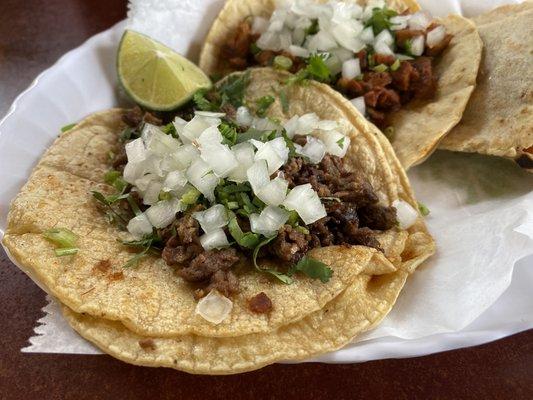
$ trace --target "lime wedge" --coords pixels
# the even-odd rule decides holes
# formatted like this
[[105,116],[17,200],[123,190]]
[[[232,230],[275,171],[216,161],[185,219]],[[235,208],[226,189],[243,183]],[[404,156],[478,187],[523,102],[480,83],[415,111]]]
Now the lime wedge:
[[193,63],[171,49],[145,35],[127,29],[123,35],[119,47],[117,61],[117,67],[119,80],[124,89],[135,102],[148,109],[159,111],[165,111],[174,109],[188,101],[198,89],[210,88],[212,84],[209,78]]

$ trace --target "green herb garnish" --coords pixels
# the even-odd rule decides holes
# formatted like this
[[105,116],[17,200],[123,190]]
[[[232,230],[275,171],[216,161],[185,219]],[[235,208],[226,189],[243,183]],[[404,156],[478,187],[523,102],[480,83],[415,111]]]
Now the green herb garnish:
[[318,19],[312,19],[311,21],[311,25],[307,28],[305,30],[305,36],[317,34],[319,30],[319,24]]
[[217,109],[217,105],[213,103],[206,98],[206,94],[208,93],[208,89],[199,89],[193,96],[193,101],[195,104],[197,109],[201,110],[202,111],[214,111]]
[[315,54],[311,55],[307,61],[307,66],[305,70],[310,78],[323,82],[329,82],[331,79],[331,72],[325,62],[325,61],[330,55],[322,53],[324,54]]
[[72,255],[76,254],[79,250],[76,246],[76,243],[79,237],[71,231],[65,228],[53,228],[46,231],[42,234],[45,239],[55,244],[58,248],[54,249],[55,254],[59,257],[63,256]]
[[383,8],[374,8],[372,11],[372,17],[366,22],[365,27],[372,26],[374,35],[378,35],[382,31],[386,29],[390,29],[394,25],[390,22],[390,18],[398,15],[396,11],[385,7]]
[[244,233],[240,227],[238,223],[237,219],[234,215],[229,221],[228,225],[228,229],[230,234],[240,246],[250,249],[255,249],[258,245],[260,241],[260,235],[255,233],[249,232]]
[[107,184],[111,185],[117,190],[121,193],[125,190],[128,185],[128,184],[122,177],[122,173],[118,171],[114,170],[109,170],[104,176],[104,180]]
[[262,51],[257,45],[255,42],[251,44],[249,49],[252,55],[256,55]]
[[345,137],[343,137],[337,141],[336,142],[338,146],[342,149],[344,146]]
[[78,124],[75,123],[70,124],[66,125],[61,128],[61,132],[63,133],[70,130]]
[[183,204],[188,205],[192,205],[196,204],[197,201],[201,194],[196,188],[192,187],[186,192],[186,193],[182,195],[181,199],[180,199]]
[[426,216],[430,214],[430,211],[428,207],[422,203],[420,202],[418,202],[418,208],[421,215],[425,217]]
[[231,123],[227,121],[223,121],[218,127],[218,128],[222,135],[223,139],[223,144],[228,144],[226,145],[232,146],[236,143],[238,134],[237,133],[237,127]]
[[401,64],[401,61],[398,59],[396,59],[394,63],[390,66],[390,70],[394,72],[395,71],[396,71],[400,68]]
[[380,73],[385,72],[388,70],[388,66],[384,64],[380,64],[372,68],[373,71],[378,72]]
[[256,114],[260,117],[264,117],[267,111],[271,105],[275,102],[275,98],[271,95],[267,95],[260,98],[256,101],[257,107]]
[[328,282],[332,276],[333,272],[327,265],[319,261],[308,256],[304,256],[299,262],[290,269],[289,274],[290,276],[296,272],[300,272],[313,279],[320,279],[324,283]]
[[271,236],[273,237],[268,237],[259,242],[255,248],[253,252],[253,256],[252,257],[254,265],[257,270],[271,275],[275,277],[285,284],[291,284],[294,280],[286,274],[284,274],[272,269],[261,268],[257,263],[257,257],[261,248],[269,243],[274,240],[278,236]]
[[285,113],[287,113],[289,109],[289,104],[286,92],[285,90],[281,90],[279,93],[280,102],[282,107],[282,111]]
[[288,70],[292,67],[293,63],[291,59],[287,57],[282,55],[277,55],[279,56],[274,57],[273,64],[274,68],[282,70]]

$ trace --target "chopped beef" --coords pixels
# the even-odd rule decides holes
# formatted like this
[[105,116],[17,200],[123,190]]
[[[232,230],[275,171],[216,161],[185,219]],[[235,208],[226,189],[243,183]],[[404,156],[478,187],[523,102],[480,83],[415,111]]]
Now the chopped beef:
[[278,234],[276,238],[269,247],[272,254],[284,261],[293,264],[297,263],[307,252],[309,247],[308,244],[308,239],[307,235],[297,230],[289,225],[284,225],[278,232]]
[[95,265],[95,269],[101,272],[108,272],[111,267],[111,263],[109,259],[104,259],[106,260],[101,260]]
[[274,57],[277,54],[272,51],[268,50],[263,50],[258,53],[255,57],[255,59],[259,65],[263,66],[267,66],[271,64]]
[[425,57],[421,57],[411,62],[417,71],[419,75],[418,79],[413,81],[412,89],[414,93],[414,97],[417,99],[431,99],[435,94],[437,86],[437,78],[433,71],[432,62],[431,58]]
[[360,64],[360,67],[362,71],[366,70],[368,67],[368,56],[366,50],[360,50],[356,55],[359,60]]
[[352,172],[345,169],[342,159],[331,155],[326,155],[318,165],[306,163],[300,158],[293,158],[283,167],[283,171],[290,188],[301,184],[310,183],[325,203],[327,216],[317,221],[309,226],[309,234],[304,234],[287,225],[280,230],[276,239],[268,245],[270,253],[285,261],[295,263],[309,250],[315,247],[344,244],[353,245],[364,245],[380,249],[380,245],[373,230],[387,230],[396,225],[396,212],[394,208],[382,206],[370,183],[360,172]]
[[135,106],[135,107],[127,111],[122,117],[123,122],[127,124],[129,127],[136,128],[140,125],[143,120],[143,117],[144,113],[140,107],[139,106]]
[[396,59],[393,55],[378,54],[374,54],[374,60],[375,64],[380,65],[378,64],[391,65],[395,63]]
[[268,296],[264,292],[260,292],[260,293],[250,298],[248,302],[249,308],[252,312],[260,314],[264,314],[270,312],[272,309],[272,302]]
[[227,248],[225,249],[204,251],[193,258],[189,265],[177,270],[178,275],[188,282],[200,282],[208,280],[219,270],[226,271],[239,261],[239,257],[235,248]]
[[209,285],[205,290],[206,293],[208,293],[212,290],[216,290],[225,296],[229,297],[239,292],[239,283],[237,278],[232,271],[218,270],[211,277]]
[[364,81],[368,83],[371,87],[384,87],[388,85],[392,82],[392,78],[390,73],[386,72],[368,72],[364,74]]
[[249,59],[248,55],[250,51],[250,46],[258,37],[252,33],[250,22],[244,21],[237,26],[235,33],[227,43],[221,48],[221,56],[224,61],[228,63],[231,68],[240,70],[245,69],[249,63]]
[[199,243],[199,231],[200,227],[198,221],[193,218],[191,214],[187,214],[182,218],[177,221],[176,228],[177,234],[182,244],[189,244],[194,242]]
[[401,91],[408,91],[410,86],[411,80],[418,80],[419,76],[418,70],[414,68],[412,63],[408,62],[403,62],[397,70],[391,73],[394,87]]

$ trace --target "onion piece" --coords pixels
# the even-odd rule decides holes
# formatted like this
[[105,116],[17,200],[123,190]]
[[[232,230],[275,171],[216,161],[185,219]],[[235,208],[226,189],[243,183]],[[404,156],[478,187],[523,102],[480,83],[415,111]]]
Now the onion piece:
[[213,202],[215,199],[214,190],[218,183],[219,179],[214,173],[211,167],[201,159],[199,158],[193,162],[187,170],[186,174],[187,178],[191,184],[203,194],[209,201]]
[[174,138],[170,135],[168,135],[163,132],[156,126],[151,124],[145,123],[142,131],[141,138],[143,139],[146,149],[150,151],[150,153],[155,154],[159,156],[167,154],[173,152],[181,146],[181,142]]
[[203,117],[211,118],[216,119],[224,117],[227,114],[223,112],[218,112],[204,111],[196,110],[195,113],[195,115]]
[[374,44],[380,43],[384,43],[385,44],[390,48],[394,43],[394,39],[390,32],[388,30],[384,29],[375,37]]
[[426,43],[428,47],[432,48],[439,44],[441,41],[445,39],[446,35],[446,29],[444,26],[440,25],[428,32],[426,38]]
[[432,20],[432,18],[430,14],[426,11],[419,11],[412,15],[411,16],[408,22],[409,29],[414,30],[420,30],[425,31],[427,27],[431,24]]
[[407,28],[408,22],[411,17],[410,15],[404,15],[406,16],[399,15],[391,18],[390,17],[391,28],[389,28],[393,31],[400,30]]
[[123,177],[125,181],[133,185],[135,181],[140,178],[144,175],[145,166],[144,162],[128,162],[125,167],[123,173]]
[[136,239],[140,239],[144,236],[152,233],[153,228],[146,215],[143,213],[138,215],[130,220],[127,225],[127,229]]
[[307,139],[307,143],[298,151],[298,153],[308,158],[311,163],[316,164],[321,162],[326,152],[326,147],[322,141],[318,139],[308,135]]
[[200,243],[204,249],[204,250],[208,251],[214,249],[218,249],[230,246],[230,244],[225,233],[223,229],[216,229],[202,235],[199,239]]
[[164,180],[162,189],[165,191],[176,191],[184,188],[187,183],[187,179],[184,172],[179,170],[175,170],[168,173]]
[[350,101],[360,113],[364,116],[366,112],[366,107],[365,103],[364,96],[359,96],[361,97],[354,98],[350,100]]
[[333,35],[328,32],[324,30],[320,30],[319,32],[314,35],[308,37],[304,45],[304,47],[308,49],[311,52],[327,51],[337,47],[337,43]]
[[236,123],[240,126],[249,126],[251,125],[253,121],[253,117],[250,112],[248,108],[244,106],[241,106],[237,108],[236,115]]
[[318,116],[314,113],[310,113],[302,115],[298,118],[298,122],[297,129],[295,133],[301,135],[308,135],[313,131],[318,128],[319,120]]
[[392,206],[396,208],[397,213],[397,217],[400,229],[409,229],[416,221],[418,217],[418,213],[410,204],[405,201],[398,199],[393,202]]
[[229,180],[239,183],[245,182],[247,179],[247,170],[253,165],[254,161],[254,149],[251,143],[240,143],[232,147],[231,150],[234,154],[235,158],[237,159],[238,165],[236,168],[232,170],[228,177]]
[[288,194],[283,204],[287,209],[296,211],[306,225],[313,223],[327,215],[326,211],[317,194],[309,183],[307,184],[295,186]]
[[277,177],[269,182],[269,183],[262,187],[255,193],[259,199],[263,201],[266,205],[276,206],[280,205],[285,199],[287,194],[288,186],[288,182],[281,177]]
[[250,224],[252,232],[261,234],[265,236],[271,236],[275,234],[285,223],[289,217],[289,212],[278,207],[268,205],[260,214],[250,214]]
[[269,25],[269,21],[265,18],[261,17],[255,17],[253,18],[252,27],[252,33],[257,34],[261,34],[267,30]]
[[415,37],[411,40],[410,51],[410,53],[415,56],[420,56],[422,55],[424,51],[425,41],[424,36],[420,35]]
[[361,74],[360,62],[359,59],[352,59],[345,61],[342,66],[342,77],[346,79],[353,79],[357,76]]
[[128,163],[138,163],[143,161],[146,159],[147,155],[146,149],[143,141],[140,137],[130,142],[125,145],[125,149],[128,160]]
[[181,140],[185,143],[190,143],[196,140],[202,133],[204,131],[210,127],[214,126],[218,126],[221,122],[220,118],[207,117],[200,115],[195,115],[183,128],[182,133],[178,132]]
[[201,227],[205,233],[209,233],[213,231],[221,228],[227,225],[228,221],[228,216],[225,207],[221,204],[217,204],[205,210],[198,212],[194,212],[192,215],[199,223]]
[[318,129],[320,130],[327,131],[336,129],[338,127],[338,123],[336,121],[332,120],[320,120],[318,124]]
[[368,44],[372,44],[374,41],[375,36],[374,35],[373,28],[370,26],[363,30],[359,36],[360,39],[363,43]]
[[[272,143],[273,141],[262,143],[262,145],[255,154],[255,161],[261,160],[265,160],[267,162],[268,170],[269,175],[273,173],[279,169],[285,162],[288,157],[288,151],[287,154],[287,158],[282,158],[280,154],[280,150],[277,143]],[[284,140],[283,138],[280,139]]]
[[246,175],[254,193],[257,193],[261,188],[269,183],[269,175],[268,168],[266,160],[256,160],[252,166],[247,170]]
[[195,312],[201,316],[204,319],[214,324],[218,324],[225,320],[230,315],[233,305],[232,301],[220,294],[217,290],[213,289],[209,294],[201,299],[197,304]]
[[223,178],[229,175],[238,165],[237,159],[227,145],[222,144],[222,136],[217,126],[212,126],[204,131],[196,141],[200,148],[200,156],[212,169],[217,176]]
[[353,20],[349,20],[348,23],[333,25],[331,32],[333,36],[340,45],[344,48],[356,53],[363,49],[365,45],[365,43],[359,39],[358,35],[363,31],[363,25],[359,21]]
[[148,205],[152,205],[156,204],[159,200],[159,195],[162,189],[162,184],[160,181],[152,180],[148,185],[146,190],[144,191],[143,196],[143,204]]
[[309,50],[306,49],[302,47],[295,45],[291,45],[288,50],[290,54],[296,57],[300,57],[305,58],[309,57],[310,53]]
[[171,154],[165,156],[161,163],[161,168],[166,171],[171,171],[177,169],[182,170],[187,168],[191,165],[193,161],[200,157],[200,154],[198,150],[194,145],[190,144],[185,144],[179,148]]
[[388,55],[394,55],[394,53],[391,49],[386,43],[382,42],[379,42],[375,44],[374,49],[377,54]]
[[157,203],[149,208],[145,212],[146,216],[152,225],[156,228],[163,228],[168,226],[174,221],[176,213],[182,210],[181,202],[177,199],[170,200],[166,200],[157,202]]
[[329,131],[325,132],[321,132],[316,136],[323,142],[326,147],[326,152],[330,154],[341,158],[345,156],[350,144],[350,138],[337,131]]
[[296,133],[298,129],[298,125],[299,117],[295,114],[294,116],[284,123],[283,126],[285,130],[288,137],[292,139]]

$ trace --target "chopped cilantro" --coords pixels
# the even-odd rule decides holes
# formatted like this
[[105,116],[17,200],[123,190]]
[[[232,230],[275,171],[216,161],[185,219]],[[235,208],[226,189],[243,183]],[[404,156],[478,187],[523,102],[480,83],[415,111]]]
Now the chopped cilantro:
[[249,83],[250,77],[249,71],[242,74],[228,77],[219,88],[218,91],[220,92],[222,101],[221,106],[229,103],[235,107],[239,107],[243,105],[244,101],[244,94],[245,90]]
[[218,127],[218,128],[222,135],[223,139],[223,143],[228,145],[231,146],[235,144],[237,140],[237,130],[236,126],[231,123],[227,121],[223,121]]
[[345,137],[343,137],[337,141],[336,142],[338,146],[342,149],[344,146]]
[[418,202],[418,208],[421,215],[425,217],[426,216],[430,214],[430,211],[428,207],[422,203],[420,202]]
[[279,93],[280,102],[282,107],[282,111],[285,113],[287,113],[289,109],[289,104],[286,92],[285,90],[281,90]]
[[60,247],[65,248],[69,248],[74,247],[77,242],[78,236],[71,231],[65,228],[54,228],[47,230],[43,233],[43,237],[47,240],[55,244]]
[[59,257],[71,255],[75,255],[80,250],[77,248],[71,247],[73,248],[59,248],[54,250],[55,255]]
[[261,50],[257,45],[255,42],[251,44],[249,48],[250,52],[252,55],[256,55],[261,52]]
[[257,100],[256,102],[257,106],[256,114],[260,117],[264,117],[267,111],[271,105],[275,102],[275,98],[273,96],[269,95],[265,95]]
[[70,130],[78,124],[75,123],[70,124],[66,125],[61,128],[61,132],[63,133]]
[[390,70],[394,72],[395,71],[396,71],[400,68],[401,62],[399,59],[396,59],[394,63],[390,66]]
[[390,29],[392,25],[389,19],[397,15],[397,12],[391,9],[385,8],[374,8],[372,11],[372,17],[366,22],[365,27],[372,26],[374,34],[377,35],[382,31],[386,29]]
[[311,78],[323,82],[329,82],[331,78],[331,72],[325,62],[325,61],[330,55],[322,53],[323,54],[315,54],[311,55],[307,61],[307,66],[305,70]]
[[380,64],[372,68],[373,71],[381,73],[382,72],[386,72],[388,70],[388,66],[384,64]]
[[134,134],[134,129],[130,127],[127,127],[121,132],[120,139],[122,142],[126,142],[130,140]]
[[305,35],[313,35],[319,32],[319,24],[318,19],[312,19],[309,27],[305,29]]
[[250,249],[255,249],[260,241],[260,235],[255,233],[249,232],[244,233],[240,227],[238,223],[237,219],[234,215],[229,221],[228,226],[228,230],[231,235],[236,241],[240,246]]
[[180,199],[183,204],[188,205],[192,205],[196,204],[197,201],[201,194],[196,188],[192,187],[191,187]]
[[171,200],[172,198],[172,194],[170,192],[162,191],[159,194],[158,198],[163,201],[166,200]]
[[199,89],[193,96],[193,101],[195,104],[197,109],[198,109],[202,111],[213,111],[217,109],[217,106],[210,101],[206,98],[206,95],[208,91],[207,89]]
[[287,57],[282,55],[277,55],[279,56],[274,57],[273,64],[274,68],[282,70],[288,70],[292,67],[293,63],[291,59]]
[[275,277],[285,284],[291,284],[294,280],[289,276],[272,269],[265,269],[260,267],[257,263],[257,259],[260,249],[272,241],[277,237],[276,235],[269,237],[265,238],[257,244],[253,252],[253,256],[252,257],[254,265],[257,270],[271,275]]
[[118,171],[114,170],[109,170],[104,176],[104,180],[107,184],[111,185],[117,190],[121,193],[125,190],[128,185],[128,184],[122,177],[122,173]]
[[173,123],[171,122],[162,127],[161,129],[165,134],[170,135],[174,137],[177,137],[177,132],[175,127]]
[[291,268],[288,275],[292,275],[296,272],[300,272],[313,279],[320,279],[324,283],[328,282],[332,276],[333,272],[327,265],[319,261],[308,256],[304,256],[298,263]]

